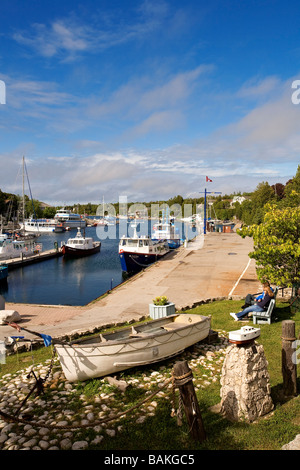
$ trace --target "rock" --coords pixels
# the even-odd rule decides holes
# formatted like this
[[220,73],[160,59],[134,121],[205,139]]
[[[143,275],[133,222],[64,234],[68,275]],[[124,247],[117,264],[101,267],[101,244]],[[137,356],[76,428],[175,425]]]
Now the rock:
[[78,441],[74,442],[72,446],[72,450],[85,450],[88,446],[88,442],[86,441]]
[[30,439],[30,440],[23,443],[23,447],[27,448],[27,447],[31,448],[37,444],[37,439],[33,438],[34,439]]
[[5,325],[8,323],[13,322],[17,322],[21,320],[21,316],[20,315],[17,311],[11,310],[0,310],[0,325]]
[[139,424],[143,424],[147,417],[145,416],[141,416],[137,418],[136,423]]
[[0,436],[0,444],[5,442],[5,440],[6,442],[8,438],[7,434],[3,433],[1,433]]
[[64,439],[63,439],[60,444],[62,450],[67,450],[71,449],[72,445],[72,441],[68,438]]
[[41,440],[40,442],[39,440],[39,444],[38,442],[40,448],[43,450],[47,450],[49,447],[49,443],[47,441],[43,440]]
[[282,447],[282,450],[300,450],[300,434],[298,434],[295,438],[294,440],[287,444]]
[[90,443],[94,445],[100,444],[104,437],[102,436],[98,436]]
[[25,436],[27,437],[31,437],[35,435],[36,435],[36,430],[32,428],[30,429],[27,431],[26,430]]
[[47,436],[45,435],[49,434],[49,430],[50,429],[46,428],[43,427],[39,429],[39,434],[42,436]]
[[270,394],[269,374],[267,368],[267,362],[264,353],[263,345],[251,344],[239,347],[233,345],[229,347],[226,356],[223,366],[221,380],[221,411],[229,420],[236,421],[242,419],[251,422],[273,410],[273,403]]

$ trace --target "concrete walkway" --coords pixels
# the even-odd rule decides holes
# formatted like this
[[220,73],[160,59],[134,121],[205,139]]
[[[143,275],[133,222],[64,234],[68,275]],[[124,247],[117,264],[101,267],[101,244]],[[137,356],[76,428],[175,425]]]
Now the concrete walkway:
[[[178,251],[170,253],[163,259],[114,289],[107,295],[83,307],[30,305],[6,303],[6,310],[17,310],[22,318],[20,325],[38,332],[50,335],[54,338],[61,338],[77,332],[82,334],[107,325],[117,324],[139,319],[144,316],[148,316],[148,305],[154,297],[164,295],[175,304],[177,310],[192,306],[204,300],[231,296],[235,298],[241,298],[250,292],[255,293],[259,291],[260,285],[256,277],[255,262],[249,259],[248,254],[253,248],[251,237],[243,239],[235,233],[209,233],[186,247],[181,247]],[[15,335],[17,331],[8,326],[1,325],[0,330],[0,341],[6,336]],[[26,338],[31,336],[26,333]]]

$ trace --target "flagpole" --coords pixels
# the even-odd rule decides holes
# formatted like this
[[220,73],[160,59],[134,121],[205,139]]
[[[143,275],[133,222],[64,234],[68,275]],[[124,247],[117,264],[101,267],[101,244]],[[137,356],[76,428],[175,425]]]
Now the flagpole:
[[[220,192],[207,192],[206,188],[205,187],[204,194],[204,225],[203,230],[204,228],[204,234],[206,234],[206,225],[207,219],[206,215],[207,199],[207,194],[223,194]],[[206,176],[206,182],[210,181],[211,182],[213,181]]]
[[204,202],[204,234],[206,234],[206,196],[207,192],[205,187],[204,195],[205,193]]

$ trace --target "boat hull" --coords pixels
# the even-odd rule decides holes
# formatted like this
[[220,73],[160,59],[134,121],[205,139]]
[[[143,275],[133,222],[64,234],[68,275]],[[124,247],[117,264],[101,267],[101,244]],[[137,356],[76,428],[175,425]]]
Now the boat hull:
[[67,228],[73,229],[78,228],[84,228],[86,227],[86,223],[85,220],[77,220],[73,221],[66,219],[61,219],[63,220],[58,220],[58,223],[63,223],[63,225]]
[[7,281],[8,273],[8,266],[0,266],[0,282]]
[[120,251],[119,254],[120,261],[121,263],[122,271],[126,272],[129,274],[133,274],[137,273],[143,269],[144,269],[157,261],[168,253],[158,254],[152,254],[150,253],[146,254],[131,252]]
[[99,241],[93,248],[89,249],[80,249],[72,247],[65,245],[62,246],[62,252],[65,257],[73,257],[73,258],[89,256],[96,253],[100,252],[101,244]]
[[57,344],[55,347],[66,379],[71,382],[78,381],[83,381],[93,378],[114,374],[133,367],[151,364],[164,360],[178,354],[188,347],[206,338],[209,334],[211,318],[198,315],[179,314],[170,316],[164,319],[154,320],[135,328],[136,332],[130,334],[131,328],[126,328],[114,334],[106,334],[105,338],[83,341],[76,344]]

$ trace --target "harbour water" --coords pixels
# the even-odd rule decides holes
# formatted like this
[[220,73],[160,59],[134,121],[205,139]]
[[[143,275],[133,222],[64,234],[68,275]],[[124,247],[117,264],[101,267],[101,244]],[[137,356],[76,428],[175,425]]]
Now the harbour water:
[[[86,227],[85,234],[101,241],[101,249],[99,253],[86,257],[74,259],[66,259],[62,256],[19,268],[10,271],[7,284],[0,286],[0,294],[4,296],[6,302],[55,305],[62,305],[83,306],[97,298],[112,288],[120,284],[124,280],[118,253],[119,237],[123,235],[124,224],[106,227]],[[53,249],[56,241],[60,247],[62,242],[76,235],[76,228],[66,232],[43,234],[38,239],[44,250]],[[197,234],[196,229],[189,225],[184,228],[180,226],[180,234],[185,238],[192,238]],[[147,220],[140,224],[147,231]],[[130,222],[128,228],[129,233],[133,233]],[[149,220],[149,233],[151,233],[151,224]]]

